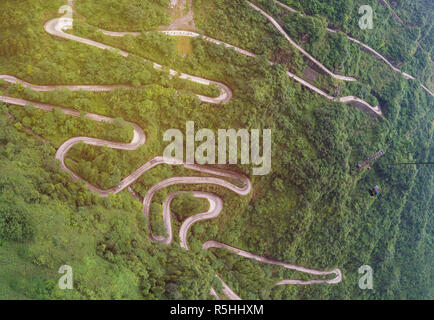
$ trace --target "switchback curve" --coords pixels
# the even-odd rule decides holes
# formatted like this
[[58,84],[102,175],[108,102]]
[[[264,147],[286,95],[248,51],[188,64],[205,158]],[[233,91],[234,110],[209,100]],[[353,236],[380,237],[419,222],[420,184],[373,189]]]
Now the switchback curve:
[[[336,277],[332,279],[319,279],[306,281],[294,279],[285,279],[276,283],[276,285],[307,285],[324,283],[335,284],[342,281],[342,273],[340,269],[335,269],[327,271],[316,270],[286,263],[273,259],[266,258],[228,245],[213,240],[209,240],[203,244],[202,248],[205,250],[212,248],[224,248],[238,255],[249,259],[253,259],[262,263],[275,265],[305,273],[323,276],[334,274]],[[180,242],[180,246],[186,250],[190,250],[187,243],[187,234],[192,225],[201,221],[217,218],[223,209],[223,202],[220,197],[214,194],[206,192],[201,192],[193,191],[193,196],[199,198],[207,199],[210,205],[209,209],[205,212],[191,216],[184,221],[181,226],[179,232]],[[170,206],[171,202],[176,196],[186,191],[179,191],[171,193],[167,196],[163,204],[163,218],[168,237],[154,237],[155,240],[169,244],[171,243],[172,239],[171,213]],[[215,276],[222,282],[223,292],[227,297],[233,300],[240,300],[241,298],[233,292],[227,284],[217,275]],[[209,293],[219,299],[220,298],[214,288],[211,288]]]
[[[393,70],[398,73],[399,73],[407,80],[412,79],[410,80],[415,80],[417,79],[413,76],[397,68],[388,60],[385,57],[369,46],[354,38],[346,34],[347,38],[351,41],[355,42],[356,43],[364,48],[378,59],[381,60],[387,64]],[[284,4],[277,0],[274,0],[274,3],[288,11],[292,12],[293,13],[298,13],[302,16],[305,14],[300,13],[296,10]],[[423,89],[429,94],[432,96],[434,96],[432,92],[424,85],[420,84]],[[337,33],[338,31],[330,28],[326,28],[327,31],[331,33]],[[388,6],[387,2],[386,3]]]
[[[62,30],[68,25],[68,20],[64,18],[56,18],[48,21],[44,26],[45,31],[51,35],[71,40],[96,47],[105,50],[110,50],[123,56],[124,57],[128,57],[129,53],[125,51],[91,40],[66,33]],[[169,73],[172,77],[178,75],[180,79],[187,80],[204,85],[208,85],[215,84],[220,90],[220,96],[215,98],[201,95],[196,95],[201,101],[216,104],[225,104],[232,98],[232,90],[227,86],[221,83],[184,73],[179,73],[173,69],[169,69]],[[164,68],[159,64],[153,62],[153,66],[156,70]],[[145,58],[144,61],[148,61]]]

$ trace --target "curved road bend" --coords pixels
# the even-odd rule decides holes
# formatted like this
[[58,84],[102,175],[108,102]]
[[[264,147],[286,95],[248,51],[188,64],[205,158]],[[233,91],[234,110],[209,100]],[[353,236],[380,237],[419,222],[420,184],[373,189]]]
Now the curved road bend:
[[[0,79],[16,84],[20,82],[24,86],[32,89],[36,91],[50,91],[59,88],[65,88],[74,91],[82,90],[95,91],[108,91],[120,88],[124,88],[129,86],[115,85],[56,85],[52,86],[34,85],[9,75],[0,75]],[[106,50],[113,50],[123,56],[127,57],[129,53],[94,41],[68,34],[62,31],[62,25],[58,23],[60,19],[54,19],[47,22],[44,29],[50,34],[91,45]],[[317,93],[332,101],[342,102],[347,104],[360,103],[365,107],[372,110],[377,116],[383,116],[379,106],[374,107],[363,100],[352,96],[336,98],[331,96],[303,79],[287,71],[288,76]],[[220,88],[222,94],[216,98],[197,95],[201,101],[215,104],[222,103],[227,103],[232,97],[232,90],[224,84],[201,78],[181,73],[180,78],[192,81],[206,85],[214,84]],[[206,40],[232,48],[240,53],[252,57],[257,56],[250,52],[209,37],[204,37]],[[166,34],[176,36],[185,36],[196,37],[201,36],[197,33],[179,30],[173,30],[171,31],[164,31]],[[118,37],[124,34],[137,34],[135,33],[115,33]],[[161,65],[154,63],[154,68],[161,69]],[[173,70],[169,70],[172,76],[178,73]]]
[[[372,54],[378,59],[382,60],[384,62],[396,72],[401,73],[403,77],[407,80],[412,79],[410,80],[415,80],[415,77],[405,72],[404,72],[397,68],[383,56],[372,48],[358,40],[348,35],[346,35],[349,40],[354,42],[358,44],[364,48]],[[289,11],[294,13],[298,13],[298,11],[284,4],[277,0],[274,0],[275,3],[285,9]],[[428,93],[432,96],[434,96],[433,94],[425,85],[421,84],[421,87]],[[331,33],[337,33],[338,31],[330,28],[326,28],[327,31]],[[300,13],[301,17],[305,14]]]
[[[223,202],[221,198],[214,194],[206,192],[193,191],[193,195],[198,198],[208,199],[210,206],[207,212],[197,214],[186,219],[181,226],[179,233],[180,239],[180,244],[185,250],[189,250],[187,243],[187,235],[188,231],[193,224],[200,221],[216,218],[221,212],[223,208]],[[160,241],[169,244],[172,240],[172,235],[171,216],[170,205],[173,198],[182,193],[186,193],[183,191],[179,191],[168,195],[165,200],[163,206],[163,217],[166,230],[168,234],[168,238],[160,238]],[[242,300],[217,274],[216,276],[222,284],[222,291],[225,296],[232,300]],[[210,295],[214,296],[217,300],[221,300],[215,289],[211,286],[210,291]]]
[[[192,225],[199,221],[202,221],[212,219],[218,217],[223,208],[223,202],[221,198],[216,195],[211,193],[201,192],[192,192],[196,198],[208,199],[210,206],[207,212],[197,214],[188,218],[183,222],[179,231],[180,240],[180,244],[183,249],[189,250],[187,242],[187,236],[188,232]],[[168,206],[170,209],[170,202]]]
[[[218,216],[223,207],[223,202],[218,196],[211,193],[195,191],[192,191],[194,197],[199,198],[207,199],[209,201],[210,207],[207,212],[198,214],[188,218],[186,220],[182,225],[180,232],[181,246],[188,251],[188,247],[186,241],[187,233],[192,224],[200,220],[209,219],[213,218]],[[180,194],[187,193],[187,191],[178,191],[168,195],[165,200],[163,204],[163,218],[165,229],[166,229],[167,237],[156,236],[151,233],[151,237],[155,240],[170,245],[173,239],[172,223],[170,206],[173,199]]]
[[[156,191],[169,186],[177,184],[216,184],[226,188],[240,195],[246,195],[250,193],[252,186],[250,180],[245,176],[241,174],[225,170],[212,168],[195,164],[186,164],[179,160],[157,156],[144,164],[134,172],[122,180],[119,186],[105,190],[89,185],[91,190],[97,192],[100,196],[105,197],[112,193],[116,194],[126,188],[138,179],[146,172],[159,164],[178,165],[183,165],[187,169],[213,175],[243,181],[242,187],[233,184],[223,179],[212,177],[173,177],[162,181],[155,185],[148,191],[146,196],[143,201],[145,214],[147,215],[153,195]],[[73,173],[64,163],[64,159],[68,151],[75,145],[81,142],[91,145],[100,146],[106,146],[110,148],[122,150],[135,150],[146,142],[146,136],[143,130],[137,124],[130,122],[126,122],[132,125],[134,129],[134,133],[132,141],[128,143],[117,142],[87,137],[74,137],[64,142],[56,151],[55,158],[60,160],[62,169],[71,173],[74,178],[85,181]],[[0,101],[10,104],[21,106],[31,105],[36,108],[49,112],[57,108],[64,113],[71,116],[80,117],[80,111],[72,109],[57,107],[53,105],[38,103],[27,100],[3,96],[0,96]],[[113,118],[92,113],[86,113],[85,117],[98,122],[113,122]]]
[[[287,75],[291,78],[299,82],[303,85],[309,88],[313,91],[319,94],[332,101],[341,102],[347,104],[360,104],[374,112],[377,116],[382,117],[382,111],[380,107],[378,106],[373,107],[368,103],[365,101],[357,97],[353,96],[339,97],[335,97],[331,96],[322,90],[314,86],[305,80],[287,71]],[[362,111],[366,113],[363,109]]]
[[328,271],[323,271],[311,269],[282,262],[273,259],[265,258],[234,247],[212,240],[203,243],[203,249],[207,250],[210,248],[224,248],[246,258],[255,260],[263,263],[275,265],[309,274],[326,276],[327,275],[334,274],[337,276],[335,278],[328,280],[312,280],[308,281],[296,280],[282,280],[275,285],[294,284],[305,285],[321,283],[325,283],[334,284],[338,283],[342,281],[342,274],[340,269],[335,269]]
[[[150,235],[152,239],[169,244],[172,242],[172,233],[170,213],[169,205],[166,198],[165,210],[163,212],[164,225],[169,236],[165,237],[152,234],[152,229],[150,223],[150,206],[155,193],[160,190],[173,185],[184,184],[213,184],[218,185],[234,192],[240,195],[247,195],[251,190],[250,180],[246,178],[249,182],[243,187],[239,187],[227,181],[220,178],[210,177],[173,177],[161,181],[148,190],[143,201],[143,213],[147,218],[150,231]],[[207,196],[211,206],[214,201],[217,207],[212,209],[218,209],[219,202],[216,198]],[[190,169],[206,173],[198,166],[194,169],[190,168]],[[222,176],[218,169],[214,173],[215,175]],[[195,223],[199,218],[191,220],[191,224]],[[207,214],[216,214],[216,211],[214,211]],[[189,230],[186,227],[184,227],[185,231]]]
[[[209,204],[209,208],[206,212],[197,214],[189,217],[183,222],[179,232],[179,235],[181,240],[180,244],[185,250],[189,250],[187,243],[187,234],[191,226],[195,223],[199,221],[215,218],[219,215],[223,208],[223,203],[222,199],[218,196],[212,193],[207,192],[191,191],[194,197],[208,200]],[[163,204],[163,217],[164,223],[168,237],[160,240],[161,241],[167,244],[171,243],[173,239],[172,227],[171,222],[171,213],[170,206],[173,199],[180,194],[184,194],[188,191],[178,191],[172,193],[167,196]]]
[[23,85],[23,87],[31,89],[35,91],[42,92],[46,92],[53,91],[57,89],[67,89],[71,91],[78,91],[82,90],[84,91],[101,92],[110,91],[121,88],[132,88],[131,86],[123,85],[34,85],[10,75],[4,75],[0,74],[0,79],[13,84],[19,84]]
[[[75,41],[105,50],[110,50],[123,56],[128,57],[129,53],[125,51],[94,41],[66,33],[63,30],[66,24],[65,19],[56,18],[47,22],[44,27],[47,33],[59,37]],[[194,82],[205,85],[209,85],[214,84],[219,88],[221,93],[220,96],[215,98],[197,95],[200,100],[204,102],[216,104],[222,103],[223,104],[227,103],[232,98],[232,92],[229,87],[221,83],[184,73],[179,73],[171,68],[169,71],[170,76],[174,76],[179,75],[180,79],[188,80]],[[153,62],[153,67],[156,69],[162,69],[162,66]]]
[[[370,104],[363,100],[354,96],[350,96],[342,97],[337,98],[329,95],[322,90],[311,84],[305,80],[288,71],[287,70],[287,75],[291,78],[300,83],[304,86],[332,101],[341,102],[347,104],[360,104],[364,107],[370,109],[376,115],[382,117],[382,112],[379,106],[372,107]],[[256,57],[257,55],[248,51],[234,46],[207,36],[202,36],[204,40],[212,42],[216,44],[226,46],[224,47],[232,48],[236,51],[244,55],[252,57]],[[189,31],[179,30],[170,30],[168,31],[160,31],[160,32],[170,36],[200,37],[202,37],[199,33]],[[111,36],[120,37],[127,35],[137,36],[141,34],[137,32],[115,32],[99,29],[103,34]],[[297,49],[302,49],[297,44]],[[274,63],[270,61],[270,65]]]
[[[133,139],[128,143],[116,142],[94,138],[84,137],[74,137],[64,142],[58,149],[55,154],[55,158],[59,160],[61,164],[61,168],[71,174],[74,180],[80,180],[88,184],[89,189],[100,194],[100,196],[107,196],[111,193],[117,193],[135,181],[131,181],[131,175],[121,181],[122,188],[117,188],[115,187],[108,190],[102,190],[88,183],[77,175],[65,165],[64,160],[67,153],[73,146],[81,142],[91,145],[98,146],[106,146],[114,149],[125,150],[134,150],[145,143],[147,137],[141,127],[134,123],[125,121],[133,126]],[[0,101],[10,104],[21,106],[31,105],[36,108],[49,112],[57,108],[68,116],[80,117],[80,111],[72,109],[59,107],[52,105],[34,102],[22,99],[0,96]],[[111,122],[115,119],[109,117],[92,113],[86,113],[84,117],[99,122]],[[148,163],[140,168],[150,164]]]
[[289,36],[277,22],[274,18],[269,15],[264,11],[252,3],[248,1],[247,0],[248,3],[252,8],[260,13],[271,22],[278,31],[296,48],[306,56],[319,67],[333,78],[345,81],[356,81],[356,79],[352,77],[347,76],[337,75],[332,72],[328,69],[321,63],[313,57],[293,40],[289,37]]
[[[67,89],[71,91],[78,91],[82,90],[84,91],[101,92],[110,91],[121,88],[132,88],[131,86],[125,85],[37,85],[29,83],[23,80],[19,79],[14,76],[8,75],[0,75],[0,79],[13,84],[20,84],[27,88],[40,92],[44,92],[53,91],[57,89]],[[227,93],[232,91],[225,85],[222,84],[220,85],[225,87],[225,91],[218,97],[214,98],[200,95],[197,95],[201,101],[210,103],[215,104],[222,103],[226,103],[232,98],[232,93]],[[215,82],[209,81],[208,85]]]
[[[276,285],[307,285],[323,283],[335,284],[342,281],[342,274],[340,269],[336,269],[328,271],[324,271],[316,270],[294,265],[259,256],[237,248],[212,240],[204,243],[202,248],[205,250],[212,248],[224,248],[229,250],[240,256],[258,261],[264,263],[275,265],[309,274],[326,276],[332,274],[336,275],[335,279],[325,280],[313,280],[305,281],[301,280],[287,279],[277,282]],[[180,244],[184,249],[189,250],[187,242],[187,234],[192,225],[200,221],[212,219],[218,217],[222,210],[223,206],[223,202],[220,197],[214,194],[206,192],[200,192],[194,191],[193,195],[198,198],[203,198],[209,200],[210,206],[207,212],[197,214],[186,219],[182,224],[179,231]],[[171,212],[170,207],[172,199],[185,191],[178,191],[168,195],[165,200],[163,206],[163,214],[164,224],[168,234],[167,238],[154,236],[155,240],[169,244],[171,243],[172,239]],[[238,300],[240,299],[220,277],[216,275],[223,285],[223,293],[229,298],[233,300]],[[210,293],[218,299],[220,298],[214,288],[211,288]]]

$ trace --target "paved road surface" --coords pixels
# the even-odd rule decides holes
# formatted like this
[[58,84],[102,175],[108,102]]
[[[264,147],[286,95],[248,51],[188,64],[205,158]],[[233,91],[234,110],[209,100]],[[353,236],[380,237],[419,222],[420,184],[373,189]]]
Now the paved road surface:
[[263,263],[275,265],[309,274],[325,276],[327,275],[334,274],[337,276],[333,279],[315,280],[306,281],[298,280],[282,280],[275,285],[293,284],[304,285],[323,283],[335,284],[342,281],[342,274],[340,269],[336,269],[328,271],[323,271],[311,269],[278,261],[273,259],[266,258],[219,242],[212,240],[203,243],[203,249],[207,250],[211,248],[224,248],[246,258],[255,260]]
[[[304,86],[332,101],[340,102],[357,106],[361,104],[363,108],[359,108],[365,113],[365,108],[369,109],[377,116],[382,116],[382,112],[380,106],[372,106],[365,101],[357,97],[351,96],[341,97],[337,98],[329,95],[320,89],[303,79],[288,71],[287,70],[287,75]],[[274,19],[253,4],[249,3],[253,8],[263,14],[268,18],[270,18],[273,23],[284,36],[299,50],[306,55],[320,67],[333,77],[341,80],[352,81],[357,80],[351,77],[335,75],[311,56],[302,48],[295,43],[277,23]],[[252,57],[256,57],[257,55],[251,52],[213,38],[206,36],[202,36],[204,40],[233,49],[241,54]],[[161,32],[167,35],[172,36],[197,37],[202,37],[199,33],[183,30],[164,30],[159,32]],[[104,34],[110,36],[121,37],[127,35],[137,36],[141,34],[140,32],[115,32],[99,29]],[[271,61],[270,64],[274,64]]]
[[27,88],[40,92],[44,92],[53,91],[57,89],[67,89],[71,91],[81,91],[79,90],[88,91],[99,92],[110,91],[121,88],[127,88],[131,89],[131,86],[123,85],[39,85],[31,84],[25,81],[10,75],[4,75],[0,74],[0,79],[13,84],[20,84]]
[[[364,48],[372,54],[378,59],[382,60],[383,61],[396,72],[401,73],[404,78],[408,80],[410,79],[415,81],[415,77],[409,74],[404,72],[397,68],[389,61],[383,56],[372,48],[358,40],[354,38],[347,35],[347,37],[349,40],[354,42],[358,44]],[[296,14],[298,11],[284,4],[277,0],[274,0],[275,3],[285,9]],[[421,83],[421,87],[428,93],[432,96],[433,96],[433,94],[427,87],[422,84]],[[332,33],[336,33],[338,31],[328,28],[327,27],[327,31]],[[384,3],[391,9],[387,2],[386,1],[382,1],[378,0]],[[302,15],[303,16],[304,15],[300,13],[300,15]],[[393,10],[392,11],[394,14]]]
[[[342,274],[339,268],[328,271],[320,271],[286,263],[260,256],[216,241],[212,240],[203,243],[203,249],[207,250],[211,248],[224,248],[231,251],[240,256],[258,261],[264,263],[271,264],[298,271],[310,274],[322,276],[324,277],[333,274],[337,277],[331,279],[316,279],[307,281],[294,279],[287,279],[277,282],[276,285],[307,285],[323,283],[335,284],[342,281]],[[200,192],[194,191],[193,195],[198,198],[203,198],[208,200],[210,204],[208,211],[194,215],[186,219],[182,224],[179,232],[180,244],[184,249],[189,250],[187,242],[187,234],[192,225],[201,221],[217,218],[223,208],[223,202],[220,197],[214,194],[206,192]],[[153,239],[168,244],[172,242],[172,235],[171,214],[170,205],[172,200],[178,195],[185,191],[178,191],[168,195],[163,204],[163,217],[164,223],[168,237],[161,237],[153,236]],[[233,300],[238,300],[241,298],[234,293],[226,283],[217,275],[216,277],[222,282],[223,292],[227,297]],[[210,294],[220,299],[215,289],[211,287]],[[151,199],[148,200],[150,204]]]
[[289,37],[289,36],[277,22],[274,18],[269,15],[264,11],[252,3],[248,1],[247,0],[248,3],[252,8],[260,13],[271,22],[280,33],[296,48],[306,56],[319,67],[329,75],[334,78],[337,79],[345,81],[356,81],[356,79],[352,77],[347,76],[337,75],[332,72],[328,69],[321,63],[313,57],[293,40]]
[[[63,29],[68,23],[65,18],[56,18],[47,22],[44,27],[47,33],[59,37],[71,40],[96,47],[100,49],[107,50],[117,53],[125,57],[128,57],[129,53],[125,51],[91,40],[72,35],[64,32]],[[215,98],[198,95],[199,99],[204,102],[217,104],[221,103],[223,104],[228,102],[232,96],[232,92],[229,87],[221,83],[184,73],[177,74],[179,73],[173,69],[169,69],[170,76],[174,76],[178,75],[180,79],[188,80],[194,82],[205,85],[215,84],[219,88],[221,93],[220,96]],[[162,65],[153,62],[154,69],[162,69]]]

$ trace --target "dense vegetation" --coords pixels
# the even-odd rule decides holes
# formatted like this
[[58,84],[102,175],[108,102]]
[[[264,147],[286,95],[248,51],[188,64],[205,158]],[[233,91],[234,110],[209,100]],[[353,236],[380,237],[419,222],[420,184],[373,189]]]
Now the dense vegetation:
[[[384,120],[371,118],[353,107],[330,102],[303,88],[285,75],[287,69],[304,77],[308,64],[262,17],[241,0],[203,0],[194,2],[196,26],[209,35],[262,55],[254,60],[200,39],[191,40],[191,52],[184,56],[176,52],[176,41],[157,33],[143,34],[139,37],[111,38],[98,33],[90,25],[119,30],[146,30],[162,23],[167,1],[76,1],[79,14],[73,33],[134,52],[128,59],[71,41],[58,40],[44,33],[42,24],[55,14],[64,1],[4,1],[0,5],[0,73],[16,75],[32,83],[126,84],[132,87],[104,93],[58,91],[41,93],[1,83],[1,94],[119,118],[114,124],[91,123],[81,118],[68,118],[57,111],[47,113],[27,107],[0,106],[0,224],[1,298],[61,298],[206,299],[211,285],[218,287],[214,277],[215,271],[244,299],[373,299],[432,298],[433,227],[432,222],[432,167],[395,165],[395,163],[432,161],[432,99],[420,87],[418,81],[407,81],[355,45],[348,42],[342,33],[325,34],[326,22],[356,35],[358,1],[285,1],[315,17],[302,18],[282,11],[269,1],[254,1],[281,20],[289,34],[326,65],[342,74],[356,75],[359,81],[353,84],[335,82],[316,72],[316,83],[339,95],[351,94],[379,102],[385,114]],[[101,198],[87,190],[83,183],[72,181],[54,159],[55,147],[68,138],[79,134],[113,140],[128,141],[132,131],[123,121],[136,122],[147,134],[147,143],[135,151],[127,152],[78,144],[68,154],[67,165],[88,181],[105,188],[117,185],[121,179],[164,150],[163,132],[172,127],[184,132],[186,120],[194,120],[197,128],[269,128],[273,129],[272,172],[266,176],[251,176],[251,166],[227,166],[250,176],[254,190],[249,196],[239,197],[217,186],[174,186],[157,193],[151,207],[151,224],[155,233],[165,235],[161,215],[164,197],[175,190],[202,190],[218,194],[224,200],[224,208],[219,218],[194,225],[189,234],[190,252],[180,248],[177,230],[185,217],[208,210],[208,203],[187,193],[173,199],[175,243],[168,247],[150,240],[148,224],[141,211],[141,205],[126,190],[108,198]],[[344,281],[338,285],[290,286],[273,287],[276,282],[285,278],[308,279],[307,275],[243,259],[222,249],[204,252],[200,246],[211,238],[245,250],[291,263],[319,269],[342,268]],[[197,87],[153,69],[141,56],[182,71],[224,82],[233,89],[234,97],[227,105],[203,105],[191,92],[216,94],[215,88]],[[179,167],[159,166],[144,174],[132,187],[142,197],[153,184],[169,177],[198,174]],[[397,42],[387,42],[391,57],[407,63],[403,66],[425,81],[432,73],[425,63],[410,61],[411,50]],[[413,28],[429,29],[422,9],[430,10],[427,2],[417,1],[417,6],[402,5],[398,12],[404,18],[417,12],[421,20],[407,17]],[[382,18],[386,27],[371,37],[366,34],[358,38],[371,45],[380,39],[392,39],[401,27],[389,19]],[[74,290],[59,291],[57,269],[64,264],[72,265],[74,272]],[[357,269],[365,263],[374,268],[374,290],[359,290]],[[155,18],[146,22],[128,18],[131,11],[130,5],[155,8]],[[372,170],[355,171],[354,164],[382,148],[387,154],[372,165]],[[382,188],[377,198],[369,197],[367,188],[376,184]],[[389,17],[387,10],[371,1],[378,17]],[[99,8],[111,3],[117,14]],[[397,41],[403,41],[410,31],[403,31]],[[117,16],[113,25],[105,25],[111,16]],[[428,54],[419,48],[413,57]],[[270,67],[267,58],[279,62]],[[427,34],[418,41],[426,42]]]
[[[378,51],[403,70],[419,77],[422,81],[431,83],[432,67],[431,61],[432,51],[432,30],[433,18],[432,13],[434,9],[432,1],[426,0],[405,0],[397,2],[389,1],[398,6],[398,17],[401,13],[404,20],[404,25],[396,21],[387,7],[377,0],[349,0],[345,1],[335,0],[279,0],[283,3],[287,4],[309,15],[325,17],[330,25],[347,33]],[[369,5],[373,8],[374,18],[374,28],[370,30],[363,30],[358,27],[359,17],[358,11],[361,5]],[[258,2],[267,3],[273,7],[272,0],[261,0]]]
[[84,0],[80,1],[76,1],[76,8],[79,14],[84,15],[89,23],[104,29],[116,31],[138,31],[149,30],[168,23],[169,19],[168,12],[169,0],[139,1],[141,0],[105,0],[99,1]]

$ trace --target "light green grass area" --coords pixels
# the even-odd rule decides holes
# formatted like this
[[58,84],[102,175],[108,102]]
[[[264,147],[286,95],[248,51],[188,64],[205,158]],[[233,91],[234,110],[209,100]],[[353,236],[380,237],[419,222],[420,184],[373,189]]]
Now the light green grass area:
[[0,248],[0,299],[3,300],[9,299],[13,300],[18,299],[30,299],[26,294],[28,291],[38,289],[36,288],[32,288],[31,285],[34,281],[35,285],[39,281],[43,281],[44,276],[47,272],[46,268],[39,267],[33,264],[29,263],[26,253],[27,249],[26,245],[6,242],[3,242]]
[[176,48],[179,53],[184,56],[185,55],[194,53],[193,52],[193,46],[190,38],[186,37],[179,37],[176,42]]

